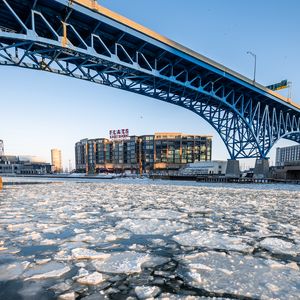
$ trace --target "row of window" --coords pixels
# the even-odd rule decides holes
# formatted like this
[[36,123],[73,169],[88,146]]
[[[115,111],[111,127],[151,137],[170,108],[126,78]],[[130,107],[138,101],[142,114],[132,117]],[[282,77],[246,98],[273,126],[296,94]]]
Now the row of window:
[[146,136],[141,137],[142,143],[137,142],[137,139],[126,141],[109,143],[103,140],[83,141],[83,143],[77,143],[75,149],[76,165],[85,165],[87,161],[89,165],[110,163],[123,164],[137,164],[140,160],[144,163],[152,165],[155,163],[169,163],[182,164],[199,161],[211,160],[211,139],[203,138],[199,138],[191,140],[160,140],[154,139],[154,136]]

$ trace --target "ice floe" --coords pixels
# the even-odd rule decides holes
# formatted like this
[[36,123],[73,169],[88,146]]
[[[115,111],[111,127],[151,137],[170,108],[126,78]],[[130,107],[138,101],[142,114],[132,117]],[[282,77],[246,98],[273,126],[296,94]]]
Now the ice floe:
[[147,254],[135,252],[124,252],[120,253],[112,253],[111,256],[103,261],[94,261],[93,264],[96,269],[100,272],[114,273],[118,274],[119,273],[123,273],[128,274],[141,272],[142,268],[142,264],[150,260],[150,256]]
[[60,296],[56,299],[61,300],[75,300],[76,298],[76,293],[74,292],[69,292],[64,294],[58,295]]
[[156,286],[139,286],[135,287],[135,292],[139,300],[140,299],[146,299],[157,296],[160,291],[160,288]]
[[30,263],[26,261],[22,262],[17,262],[4,264],[0,265],[0,281],[4,281],[13,280],[19,278],[23,273],[26,269]]
[[109,257],[110,255],[110,254],[98,252],[96,251],[84,248],[75,248],[77,249],[72,249],[72,257],[75,259],[105,259]]
[[148,254],[131,251],[112,253],[111,256],[103,261],[93,261],[93,264],[97,271],[107,273],[112,273],[119,274],[126,273],[124,274],[139,273],[142,271],[142,267],[154,267],[161,264],[165,263],[170,260],[167,258],[156,256],[152,256]]
[[184,213],[172,210],[166,209],[148,209],[146,210],[142,210],[122,211],[114,212],[109,214],[109,216],[112,216],[122,218],[130,218],[135,219],[133,218],[144,219],[167,219],[165,220],[183,219],[185,218],[189,215],[186,213]]
[[[182,256],[180,260],[180,266],[177,273],[183,278],[186,283],[197,288],[204,289],[212,293],[216,293],[221,296],[224,294],[230,294],[236,297],[249,297],[263,299],[297,299],[300,292],[300,273],[287,265],[261,258],[253,257],[249,255],[243,255],[236,253],[227,254],[213,251],[209,251]],[[276,269],[272,266],[273,263],[277,265]]]
[[79,278],[77,280],[78,283],[85,285],[97,285],[102,282],[104,281],[104,279],[101,273],[97,272],[94,272],[90,274]]
[[71,289],[71,285],[64,282],[60,282],[62,283],[58,283],[54,285],[49,288],[50,290],[54,290],[56,292],[63,292],[67,291]]
[[164,300],[229,300],[233,298],[218,297],[214,297],[196,296],[185,295],[179,294],[179,295],[167,293],[163,293],[158,297],[155,299]]
[[268,237],[264,239],[259,243],[260,247],[265,249],[273,253],[278,254],[282,254],[295,256],[299,254],[300,254],[300,245],[296,245],[290,241],[286,241],[282,239],[273,237]]
[[51,258],[47,258],[43,259],[36,259],[35,262],[37,265],[41,265],[47,263],[51,261]]
[[62,276],[67,273],[71,270],[70,267],[64,264],[56,262],[50,262],[42,265],[38,265],[27,270],[23,275],[25,278],[25,280],[36,280],[52,278],[57,278]]
[[214,249],[234,250],[239,251],[245,251],[250,252],[254,247],[249,246],[243,238],[230,236],[227,234],[222,234],[217,232],[199,231],[189,231],[184,233],[173,236],[173,240],[184,246],[188,246],[199,247]]
[[172,233],[174,233],[186,230],[187,229],[191,227],[189,226],[178,222],[166,220],[150,219],[126,219],[117,223],[117,227],[120,228],[125,228],[129,230],[135,234],[148,235],[159,235],[157,234],[165,235],[169,235]]

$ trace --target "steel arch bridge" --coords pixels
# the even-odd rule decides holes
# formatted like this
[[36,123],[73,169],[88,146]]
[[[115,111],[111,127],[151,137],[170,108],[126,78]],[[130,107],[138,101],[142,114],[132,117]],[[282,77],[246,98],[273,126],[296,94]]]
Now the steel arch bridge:
[[282,137],[300,143],[300,109],[298,105],[237,73],[193,51],[100,6],[93,0],[0,0],[0,64],[50,72],[93,82],[140,94],[177,105],[192,111],[207,121],[218,133],[226,145],[231,159],[244,158],[265,158],[273,145]]

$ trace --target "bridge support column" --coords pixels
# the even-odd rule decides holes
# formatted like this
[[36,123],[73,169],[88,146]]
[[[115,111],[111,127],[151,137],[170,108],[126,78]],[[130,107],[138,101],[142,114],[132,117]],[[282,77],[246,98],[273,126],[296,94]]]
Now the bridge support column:
[[239,161],[235,159],[228,159],[227,162],[226,173],[226,177],[237,178],[241,177],[240,176],[240,172]]
[[253,173],[254,178],[268,178],[269,174],[269,159],[263,158],[259,158],[261,159],[256,159],[256,160],[254,171],[254,175]]
[[0,177],[0,192],[3,188],[3,186],[2,177]]

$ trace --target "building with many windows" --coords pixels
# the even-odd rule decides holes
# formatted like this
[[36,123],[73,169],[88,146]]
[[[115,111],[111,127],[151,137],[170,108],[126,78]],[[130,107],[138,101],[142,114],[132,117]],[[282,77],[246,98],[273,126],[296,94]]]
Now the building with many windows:
[[300,145],[294,145],[296,146],[291,146],[287,147],[279,148],[276,149],[276,166],[278,167],[283,166],[287,163],[299,161],[298,162],[300,165]]
[[187,164],[186,167],[182,168],[180,171],[179,175],[186,176],[207,176],[218,175],[218,176],[227,174],[226,173],[227,161],[223,161],[218,160],[214,161],[203,161],[192,163]]
[[47,174],[51,173],[51,164],[47,163],[36,157],[30,156],[22,156],[4,155],[0,156],[0,174],[15,174],[30,175]]
[[188,163],[211,160],[211,148],[212,136],[190,135],[179,133],[155,133],[154,135],[130,136],[124,140],[116,140],[112,141],[104,138],[90,139],[83,139],[75,144],[75,152],[76,170],[79,172],[85,172],[90,174],[108,172],[117,172],[144,173],[177,170]]

